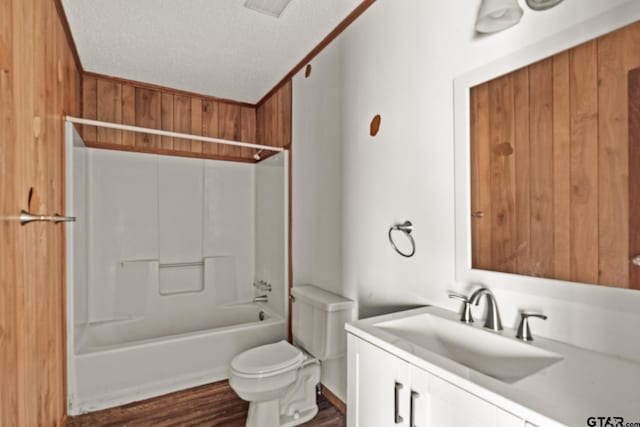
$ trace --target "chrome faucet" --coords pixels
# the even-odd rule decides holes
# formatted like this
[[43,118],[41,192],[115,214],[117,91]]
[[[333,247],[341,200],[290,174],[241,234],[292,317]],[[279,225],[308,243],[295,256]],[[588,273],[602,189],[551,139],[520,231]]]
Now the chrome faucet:
[[482,287],[474,292],[469,299],[469,304],[474,304],[478,307],[481,297],[486,295],[487,303],[487,316],[485,322],[484,327],[495,331],[500,331],[503,329],[496,301],[494,296],[488,288]]
[[253,301],[254,303],[261,302],[268,302],[268,296],[266,295],[259,295],[261,296],[256,296]]

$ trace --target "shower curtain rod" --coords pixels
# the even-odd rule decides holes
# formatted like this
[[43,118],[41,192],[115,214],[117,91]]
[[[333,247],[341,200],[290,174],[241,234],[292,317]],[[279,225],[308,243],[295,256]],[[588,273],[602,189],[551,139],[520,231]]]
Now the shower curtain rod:
[[69,116],[65,116],[65,120],[71,123],[101,127],[119,130],[136,132],[162,136],[179,138],[205,142],[222,144],[250,148],[267,151],[282,152],[285,148],[236,141],[232,141],[224,139],[200,136],[182,133],[174,132],[121,124],[100,121]]

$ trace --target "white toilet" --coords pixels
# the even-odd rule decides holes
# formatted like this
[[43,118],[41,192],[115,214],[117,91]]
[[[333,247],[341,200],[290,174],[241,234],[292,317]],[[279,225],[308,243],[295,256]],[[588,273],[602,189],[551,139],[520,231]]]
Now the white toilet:
[[299,425],[312,419],[318,412],[316,401],[316,386],[320,380],[320,361],[342,357],[346,351],[346,336],[343,324],[352,320],[354,303],[350,300],[310,285],[294,287],[291,292],[292,296],[292,325],[294,346],[286,341],[265,345],[248,350],[236,356],[231,362],[230,385],[239,396],[250,403],[246,427],[286,427]]

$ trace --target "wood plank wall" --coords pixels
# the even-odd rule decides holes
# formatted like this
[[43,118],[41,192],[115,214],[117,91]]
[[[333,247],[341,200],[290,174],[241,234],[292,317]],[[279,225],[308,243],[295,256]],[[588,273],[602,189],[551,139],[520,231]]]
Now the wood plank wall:
[[640,22],[627,27],[476,87],[471,90],[472,126],[472,240],[473,264],[476,268],[620,287],[639,287],[630,283],[629,228],[640,226],[629,214],[628,73],[640,65]]
[[21,227],[15,218],[22,209],[28,209],[28,189],[34,189],[30,209],[37,213],[64,213],[64,159],[63,114],[78,115],[80,106],[80,77],[71,46],[53,0],[8,0],[0,2],[0,331],[0,426],[53,426],[62,424],[65,412],[64,225],[36,223]]
[[[281,147],[288,146],[291,140],[291,81],[274,93],[260,106],[219,99],[131,81],[85,73],[82,79],[83,90],[82,117],[97,120],[173,131],[185,133]],[[84,126],[82,130],[83,137],[88,145],[101,148],[245,162],[253,162],[254,149],[173,138],[148,135],[123,131]],[[269,153],[264,153],[263,158],[267,157]]]
[[273,146],[289,148],[292,141],[292,81],[288,80],[278,88],[267,98],[257,106],[257,120],[258,138],[261,144]]

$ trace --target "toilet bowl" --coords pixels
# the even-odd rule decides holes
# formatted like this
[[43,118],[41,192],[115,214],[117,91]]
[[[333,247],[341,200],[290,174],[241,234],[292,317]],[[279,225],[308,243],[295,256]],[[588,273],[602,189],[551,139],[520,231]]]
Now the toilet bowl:
[[320,360],[327,360],[343,356],[346,349],[346,336],[344,330],[344,324],[352,319],[353,301],[310,285],[294,287],[291,292],[293,297],[292,312],[293,345],[285,341],[265,345],[248,350],[236,356],[231,363],[229,382],[231,387],[241,399],[249,402],[249,408],[246,427],[292,427],[311,420],[318,412],[316,400],[316,388],[320,380]]
[[231,386],[238,396],[244,400],[250,402],[250,406],[246,426],[251,427],[286,427],[298,425],[312,419],[318,411],[315,396],[316,387],[320,379],[320,364],[317,360],[285,341],[257,347],[240,354],[232,362],[229,382]]

